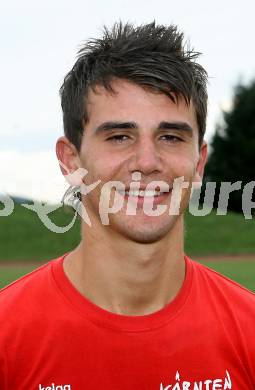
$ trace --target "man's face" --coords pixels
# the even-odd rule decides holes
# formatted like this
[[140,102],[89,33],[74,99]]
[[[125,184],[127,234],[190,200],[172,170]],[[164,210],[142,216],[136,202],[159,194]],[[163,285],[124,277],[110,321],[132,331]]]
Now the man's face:
[[[137,85],[124,80],[116,80],[111,83],[115,93],[111,93],[99,86],[95,92],[89,91],[87,107],[88,117],[83,136],[79,155],[80,161],[80,166],[86,168],[88,173],[83,181],[88,185],[100,179],[102,183],[82,199],[93,223],[100,223],[99,204],[101,189],[104,184],[110,181],[116,181],[123,182],[127,191],[132,180],[132,173],[141,172],[140,188],[144,188],[153,181],[164,181],[172,188],[174,179],[184,176],[186,182],[198,181],[203,172],[206,155],[206,144],[199,152],[198,141],[198,130],[193,105],[187,106],[181,98],[178,105],[174,103],[164,94],[151,92]],[[136,242],[154,242],[167,235],[171,230],[180,216],[169,215],[169,208],[160,216],[149,216],[145,214],[143,207],[148,198],[139,195],[136,215],[127,215],[128,194],[124,198],[123,208],[119,211],[109,215],[109,229]],[[164,204],[169,206],[172,194],[171,190],[161,196],[150,198],[154,206]],[[185,210],[189,201],[190,188],[182,191],[180,214]],[[113,202],[115,189],[111,194],[111,202]]]

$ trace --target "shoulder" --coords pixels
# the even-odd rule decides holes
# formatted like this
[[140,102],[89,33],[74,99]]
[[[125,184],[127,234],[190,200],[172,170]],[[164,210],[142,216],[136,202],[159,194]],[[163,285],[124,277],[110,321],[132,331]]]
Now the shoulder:
[[51,271],[53,262],[61,261],[61,257],[57,259],[53,259],[42,266],[20,278],[4,288],[0,290],[0,322],[7,318],[16,317],[20,314],[24,313],[37,303],[38,305],[43,297],[48,294],[50,285],[52,280],[52,273]]
[[210,318],[210,323],[214,322],[216,327],[222,325],[227,332],[229,337],[233,340],[239,340],[241,345],[244,338],[249,345],[249,349],[255,353],[254,330],[255,316],[255,294],[244,287],[215,271],[199,263],[191,261],[193,270],[193,297],[197,305],[199,315],[206,319]]
[[196,262],[192,260],[193,267],[194,271],[194,277],[199,285],[203,288],[207,290],[208,297],[213,296],[217,301],[217,297],[223,305],[225,301],[226,304],[233,304],[237,310],[240,306],[240,308],[249,308],[251,312],[255,315],[255,293],[242,286],[236,282],[221,274],[202,264]]

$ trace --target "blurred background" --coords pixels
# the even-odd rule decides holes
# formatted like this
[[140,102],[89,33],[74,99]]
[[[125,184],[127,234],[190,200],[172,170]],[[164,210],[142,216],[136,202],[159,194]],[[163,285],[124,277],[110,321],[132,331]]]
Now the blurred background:
[[[68,186],[60,172],[55,154],[55,141],[63,133],[60,101],[58,92],[65,75],[73,65],[80,45],[86,39],[100,35],[103,24],[109,26],[120,19],[138,24],[154,21],[163,24],[175,23],[197,51],[202,53],[199,61],[209,73],[209,109],[206,139],[210,146],[210,156],[204,181],[242,181],[242,187],[230,195],[228,215],[218,215],[214,209],[202,218],[186,213],[186,252],[196,260],[202,262],[255,291],[255,250],[254,241],[255,233],[254,216],[246,218],[243,212],[241,198],[244,185],[254,180],[255,132],[255,59],[253,47],[255,32],[254,18],[255,4],[252,0],[239,2],[214,0],[211,4],[202,0],[184,1],[161,0],[154,2],[129,0],[87,1],[74,0],[36,1],[25,0],[21,1],[0,2],[0,45],[1,49],[0,94],[0,288],[39,265],[72,249],[79,241],[79,221],[66,233],[58,234],[48,230],[35,212],[20,205],[30,200],[54,205],[60,204],[63,195]],[[59,208],[48,215],[59,226],[66,226],[73,218],[72,210]],[[5,216],[6,200],[10,197],[15,201],[12,213]],[[217,209],[217,196],[214,204]]]

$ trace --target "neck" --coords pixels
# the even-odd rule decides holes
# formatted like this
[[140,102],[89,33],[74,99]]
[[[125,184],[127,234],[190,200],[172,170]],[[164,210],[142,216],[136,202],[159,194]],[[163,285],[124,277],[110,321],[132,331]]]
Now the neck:
[[82,240],[79,246],[65,258],[64,269],[67,275],[76,288],[87,298],[98,306],[114,313],[128,315],[146,315],[160,310],[176,296],[182,286],[185,275],[185,266],[183,248],[183,219],[179,218],[169,234],[157,242],[150,244],[142,244],[130,241],[124,238],[116,240],[113,234],[111,241],[103,233],[99,235],[84,226],[82,230]]

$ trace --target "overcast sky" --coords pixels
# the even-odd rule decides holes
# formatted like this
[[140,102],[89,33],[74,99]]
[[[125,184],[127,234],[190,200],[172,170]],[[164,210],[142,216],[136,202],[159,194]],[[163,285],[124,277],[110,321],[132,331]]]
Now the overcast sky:
[[203,53],[200,62],[207,70],[210,78],[209,93],[209,110],[207,140],[209,140],[222,108],[227,109],[231,103],[233,88],[239,79],[246,83],[255,77],[255,59],[254,48],[255,26],[254,20],[255,8],[255,1],[215,0],[211,2],[203,0],[187,1],[160,0],[156,1],[142,0],[75,1],[57,0],[31,1],[10,1],[0,4],[0,36],[1,58],[0,87],[0,191],[45,200],[60,201],[64,188],[64,182],[59,171],[55,155],[55,142],[58,136],[62,135],[62,123],[60,103],[58,92],[64,76],[70,69],[74,63],[77,50],[82,42],[88,38],[99,36],[103,25],[109,25],[118,20],[129,21],[137,24],[151,22],[154,18],[157,23],[167,24],[176,23],[196,50]]

